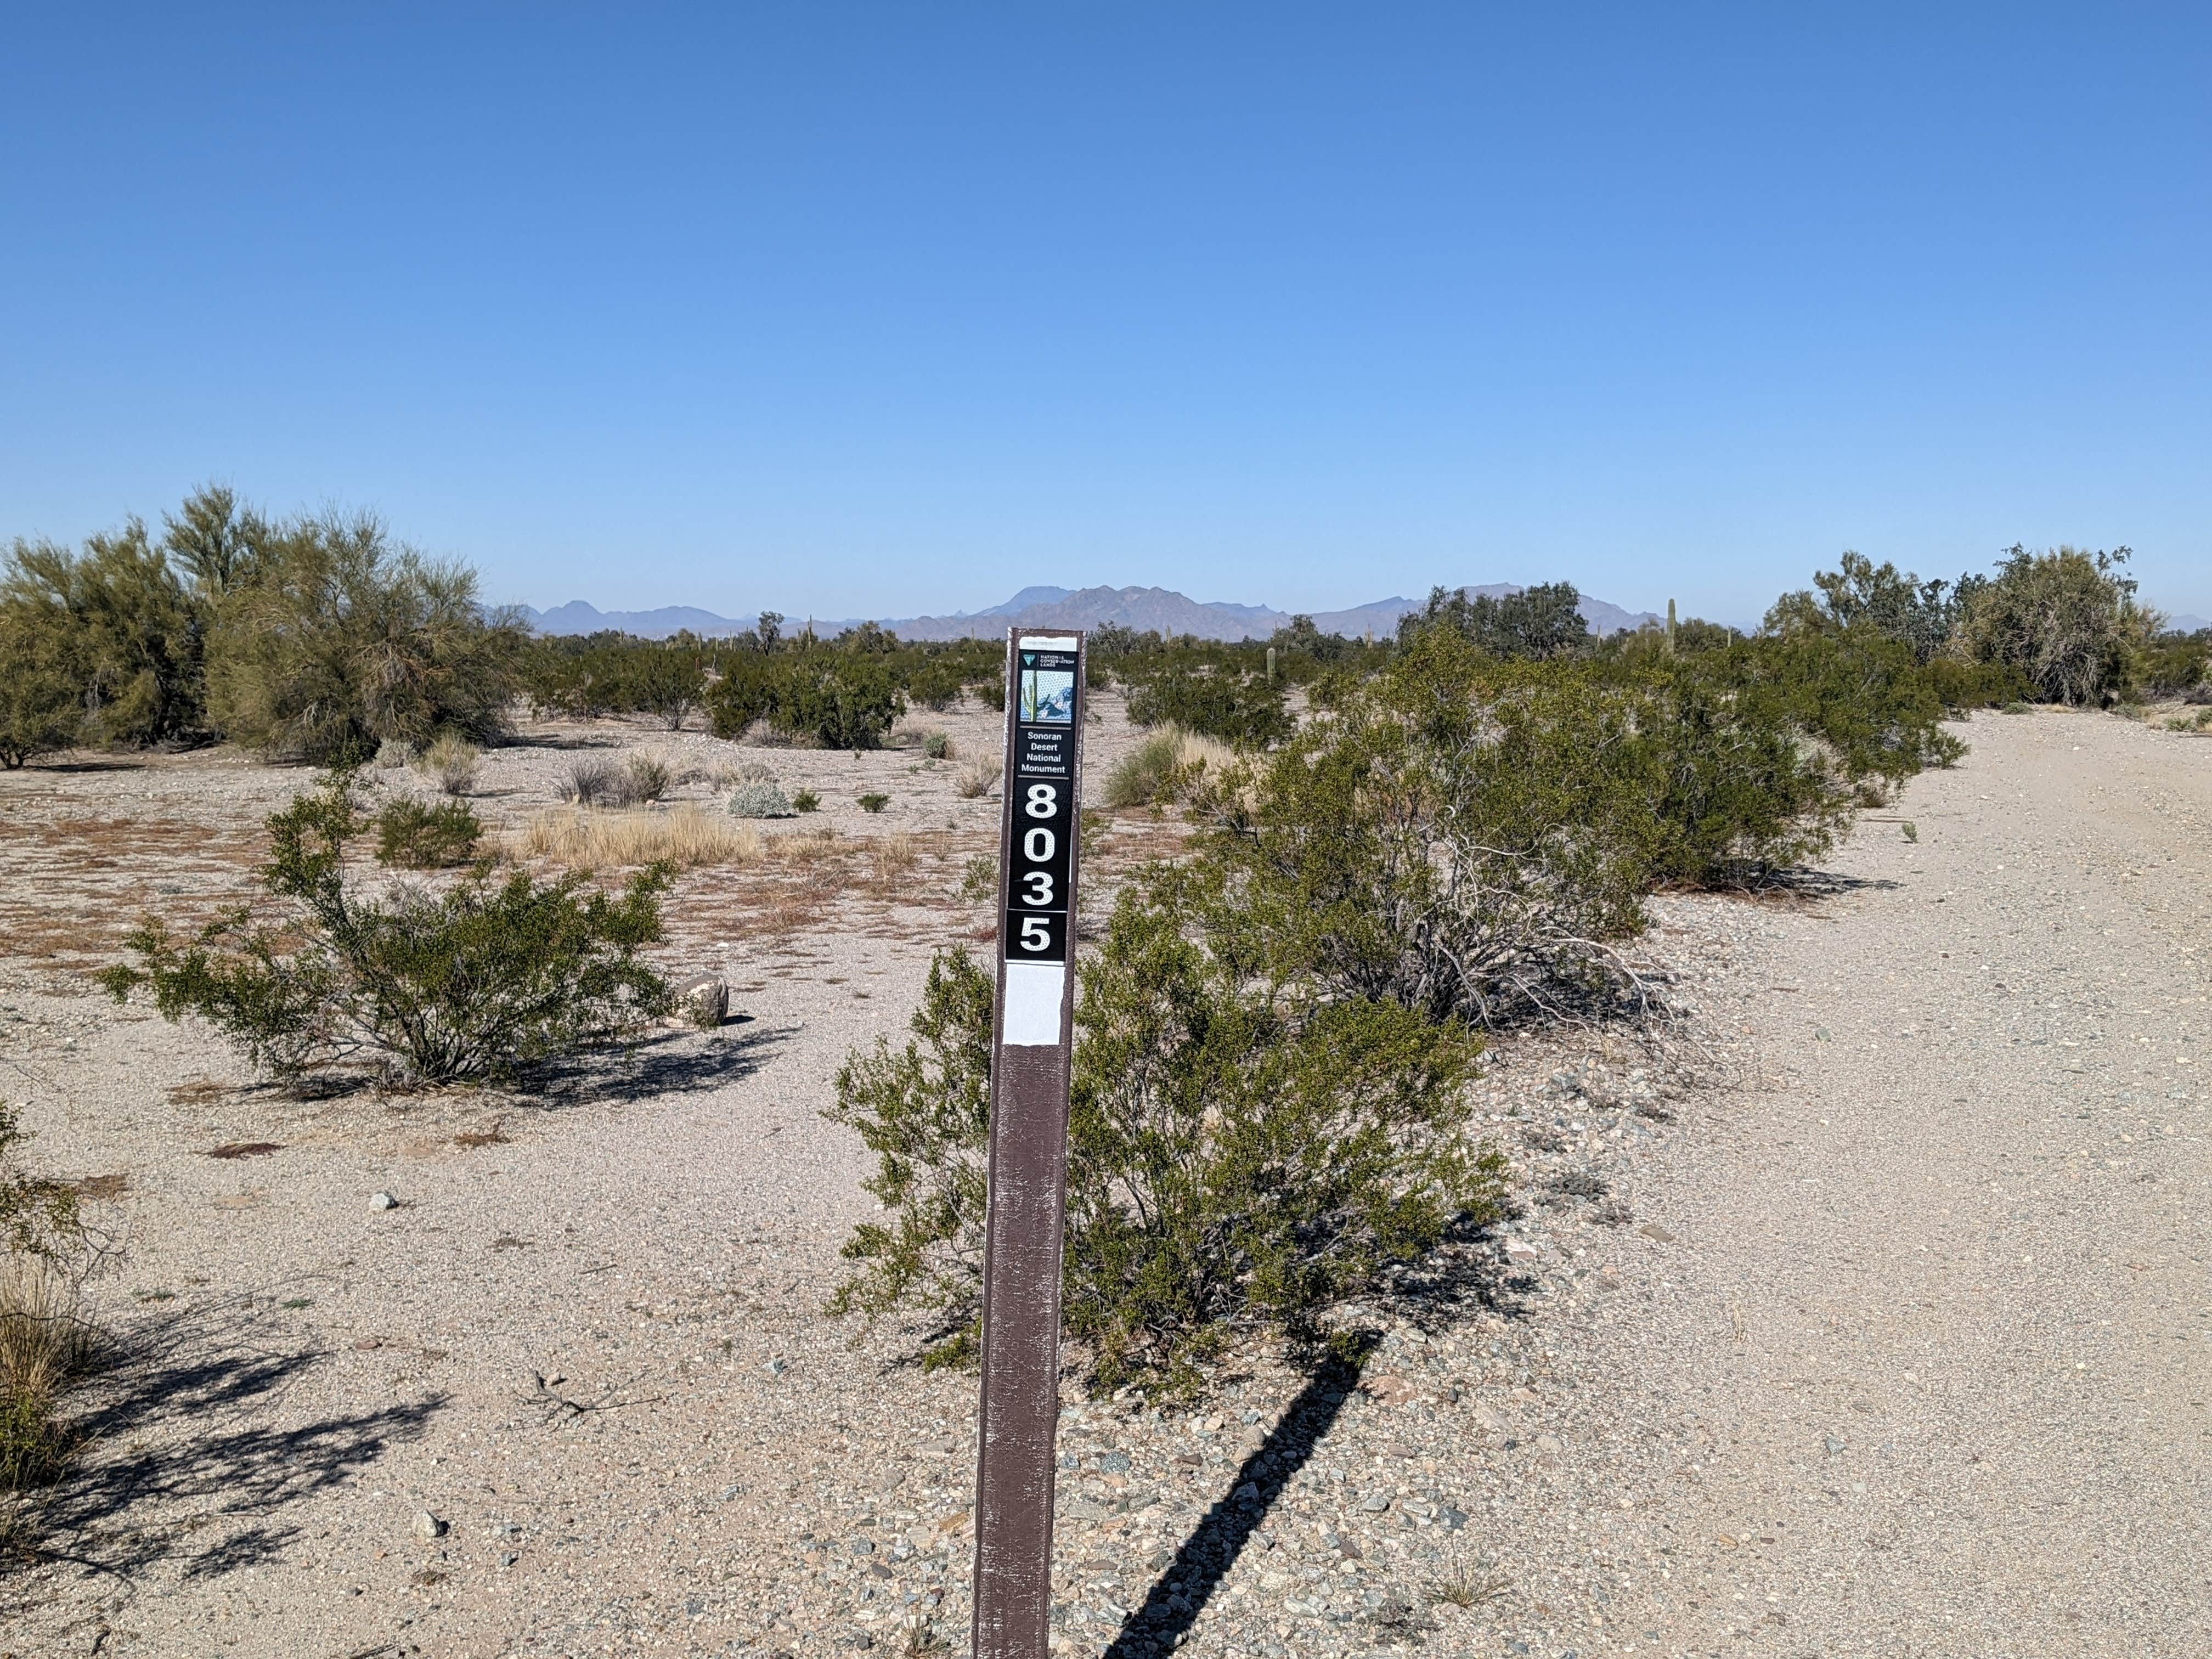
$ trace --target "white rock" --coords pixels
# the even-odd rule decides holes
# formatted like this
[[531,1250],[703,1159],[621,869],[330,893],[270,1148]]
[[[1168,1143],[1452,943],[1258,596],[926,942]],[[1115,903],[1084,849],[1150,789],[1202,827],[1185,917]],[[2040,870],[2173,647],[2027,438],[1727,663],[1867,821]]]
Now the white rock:
[[388,1211],[398,1207],[398,1200],[389,1191],[378,1191],[373,1194],[369,1203],[372,1209],[379,1211]]

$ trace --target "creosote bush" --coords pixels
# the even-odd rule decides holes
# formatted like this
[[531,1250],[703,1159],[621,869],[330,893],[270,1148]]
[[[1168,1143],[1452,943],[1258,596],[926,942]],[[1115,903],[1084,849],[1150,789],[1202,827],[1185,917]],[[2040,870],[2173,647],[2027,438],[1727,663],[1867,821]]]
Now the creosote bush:
[[387,803],[375,816],[378,862],[389,866],[420,869],[450,868],[467,866],[473,860],[483,828],[467,805],[456,799],[432,806],[404,797]]
[[[1435,1246],[1454,1224],[1493,1218],[1502,1198],[1502,1160],[1470,1141],[1465,1089],[1480,1042],[1457,1022],[1433,1023],[1399,1006],[1249,979],[1186,933],[1190,919],[1139,884],[1123,892],[1097,955],[1081,965],[1070,1150],[1064,1317],[1095,1390],[1140,1378],[1169,1395],[1194,1391],[1206,1361],[1238,1337],[1269,1330],[1303,1342],[1324,1341],[1328,1310],[1377,1287]],[[855,1054],[840,1073],[832,1120],[854,1128],[880,1161],[867,1185],[890,1213],[857,1230],[844,1254],[858,1265],[836,1298],[839,1310],[922,1310],[933,1322],[924,1360],[933,1366],[972,1358],[978,1328],[993,987],[988,971],[962,951],[934,959],[909,1043]]]
[[1170,726],[1234,744],[1266,744],[1288,735],[1293,725],[1286,706],[1286,689],[1255,675],[1224,667],[1172,661],[1130,679],[1127,713],[1132,723],[1146,727]]
[[365,826],[347,775],[269,818],[273,850],[262,878],[289,913],[264,921],[252,906],[236,907],[185,940],[150,916],[128,939],[140,963],[110,967],[100,979],[118,1001],[146,984],[165,1018],[191,1013],[210,1022],[256,1066],[285,1079],[370,1061],[405,1083],[444,1084],[508,1076],[522,1066],[628,1035],[669,1007],[669,988],[639,954],[662,936],[659,898],[670,884],[666,866],[648,866],[614,896],[589,889],[582,872],[541,885],[522,870],[496,880],[487,864],[442,890],[405,883],[367,899],[345,878],[346,848]]

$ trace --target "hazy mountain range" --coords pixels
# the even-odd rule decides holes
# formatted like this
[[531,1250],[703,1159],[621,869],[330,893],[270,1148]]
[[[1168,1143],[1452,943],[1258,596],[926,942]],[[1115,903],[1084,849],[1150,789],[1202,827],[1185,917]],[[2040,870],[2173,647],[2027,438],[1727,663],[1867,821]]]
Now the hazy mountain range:
[[[1000,636],[1010,625],[1091,629],[1111,623],[1134,629],[1222,641],[1265,638],[1291,620],[1291,614],[1261,605],[1196,601],[1179,592],[1158,587],[1096,587],[1077,590],[1041,586],[1025,588],[1004,603],[986,610],[947,616],[872,619],[905,640],[933,641]],[[665,638],[686,629],[705,638],[735,635],[754,627],[757,617],[732,618],[693,607],[671,606],[649,611],[604,612],[580,599],[544,611],[516,607],[533,629],[545,635],[578,635],[612,629],[645,638]],[[1316,628],[1348,637],[1388,636],[1407,612],[1419,611],[1425,601],[1394,597],[1346,610],[1310,613]],[[1591,631],[1603,635],[1661,619],[1651,611],[1632,611],[1586,595],[1578,607]],[[811,619],[817,635],[830,636],[859,624],[859,619]],[[1522,591],[1517,585],[1499,583],[1467,588],[1468,594],[1501,596]],[[787,617],[787,633],[804,626],[810,618]]]

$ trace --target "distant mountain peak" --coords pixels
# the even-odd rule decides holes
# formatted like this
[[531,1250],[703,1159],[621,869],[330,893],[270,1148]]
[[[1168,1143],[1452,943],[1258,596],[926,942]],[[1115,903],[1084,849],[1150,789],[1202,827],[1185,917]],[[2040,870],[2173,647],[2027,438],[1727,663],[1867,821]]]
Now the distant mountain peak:
[[[1267,637],[1291,620],[1291,614],[1266,606],[1223,601],[1200,602],[1158,586],[1114,587],[1102,585],[1079,590],[1042,585],[1026,587],[1004,603],[982,611],[900,619],[876,618],[879,625],[904,639],[925,641],[1000,637],[1009,626],[1094,629],[1111,623],[1139,631],[1225,641]],[[601,611],[585,600],[573,599],[548,611],[516,607],[536,632],[550,635],[580,635],[611,629],[647,638],[666,638],[685,629],[702,637],[727,637],[751,629],[757,617],[732,618],[693,607],[669,606],[642,611]],[[1310,613],[1319,629],[1352,638],[1389,636],[1406,614],[1421,610],[1424,602],[1395,596],[1346,610]],[[1591,631],[1603,635],[1660,620],[1652,611],[1631,612],[1608,602],[1584,596],[1579,608]],[[827,637],[859,624],[860,619],[814,620],[815,632]],[[1501,596],[1522,591],[1518,585],[1502,583],[1462,588],[1468,594]]]

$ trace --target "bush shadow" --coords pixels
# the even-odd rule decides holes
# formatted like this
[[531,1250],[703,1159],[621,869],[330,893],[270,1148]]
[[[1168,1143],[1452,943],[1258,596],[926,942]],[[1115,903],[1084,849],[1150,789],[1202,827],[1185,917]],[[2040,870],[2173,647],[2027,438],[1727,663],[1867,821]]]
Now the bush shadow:
[[250,1303],[240,1301],[203,1317],[149,1324],[118,1339],[104,1374],[88,1391],[94,1404],[70,1425],[86,1448],[81,1462],[39,1503],[37,1556],[125,1580],[157,1562],[180,1561],[186,1580],[217,1577],[274,1558],[301,1535],[284,1513],[301,1501],[339,1486],[393,1445],[417,1438],[447,1401],[442,1394],[367,1410],[284,1420],[288,1391],[329,1356],[321,1348],[265,1346]]
[[752,1029],[754,1022],[732,1022],[713,1032],[668,1031],[623,1048],[601,1050],[536,1067],[524,1077],[517,1091],[548,1106],[569,1107],[710,1091],[754,1074],[796,1035],[786,1027]]

